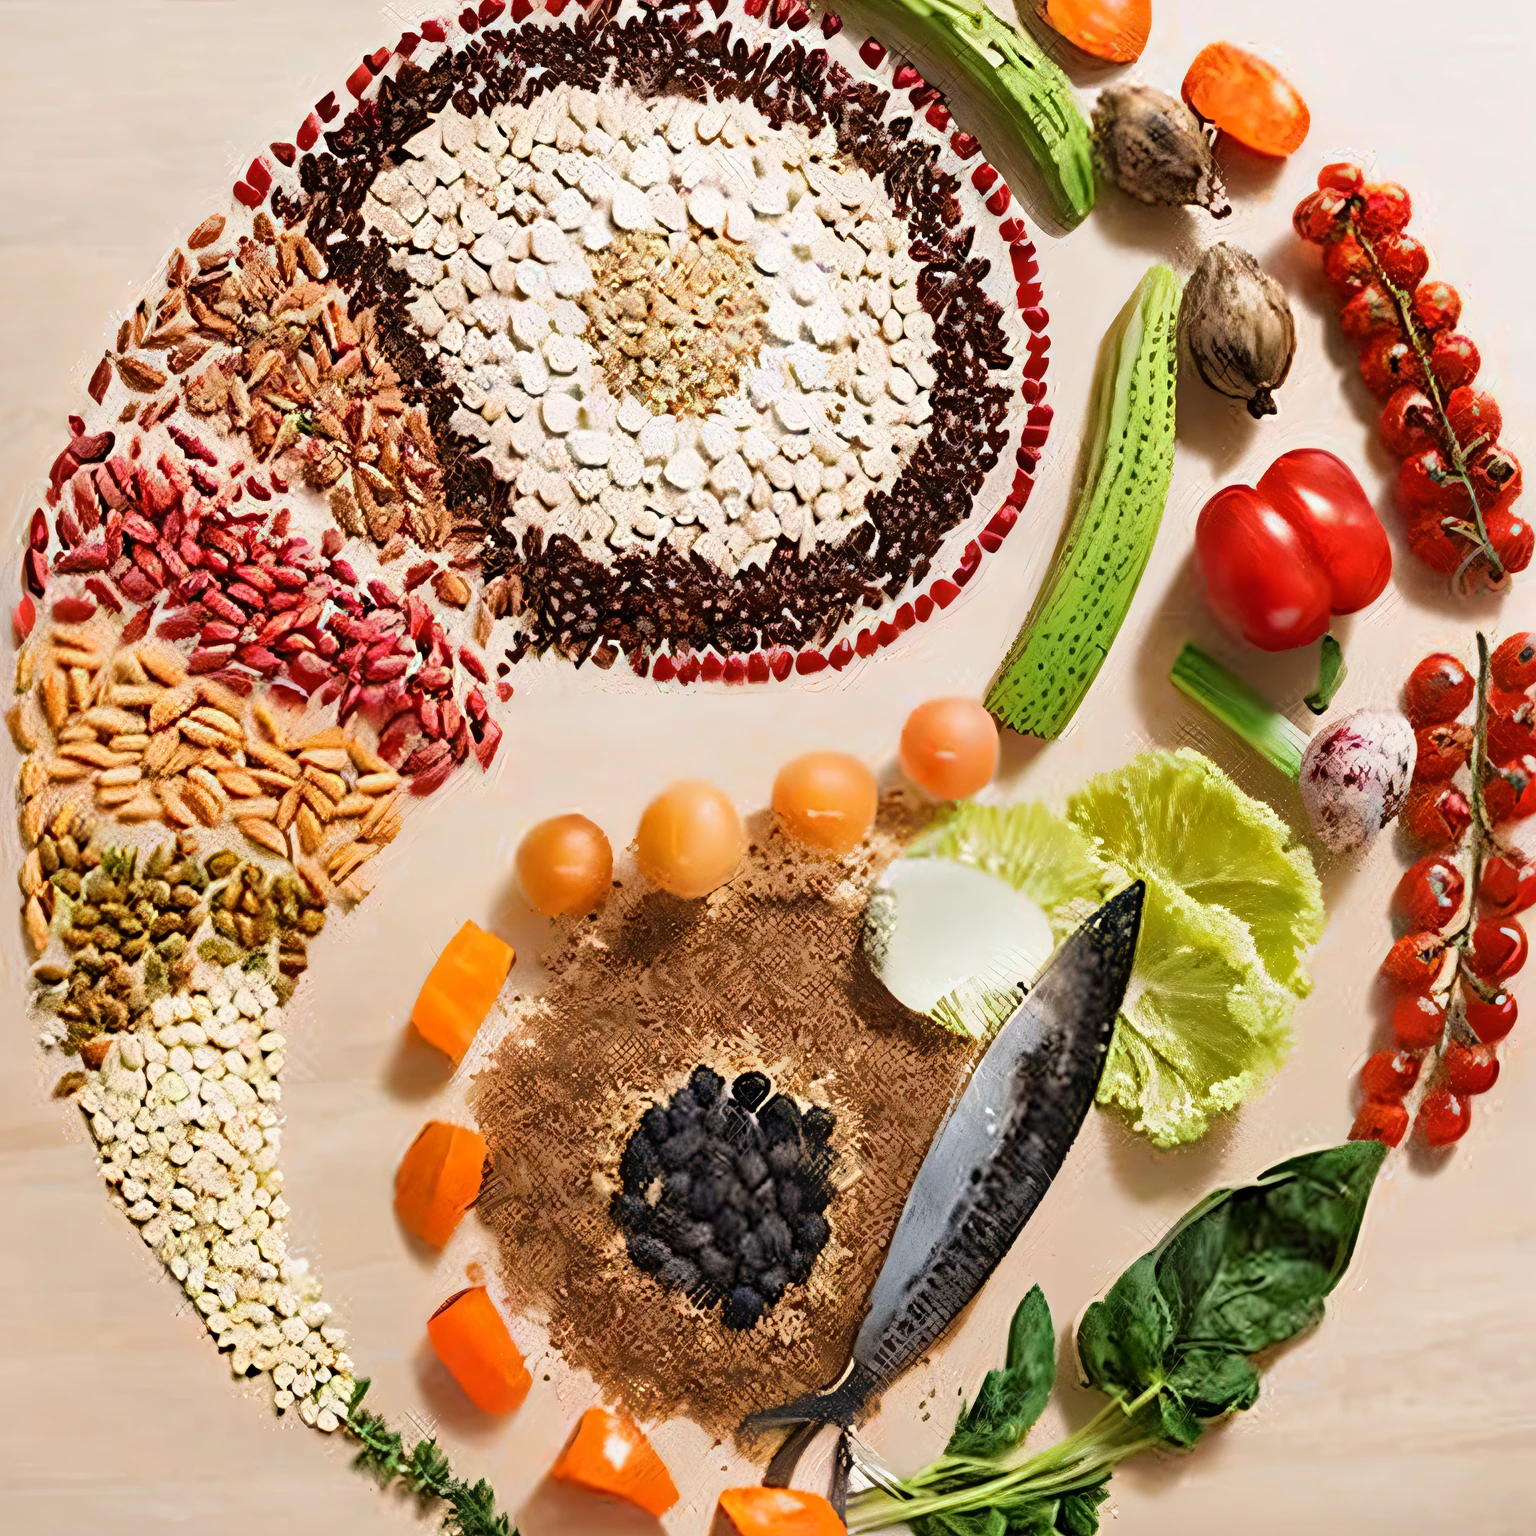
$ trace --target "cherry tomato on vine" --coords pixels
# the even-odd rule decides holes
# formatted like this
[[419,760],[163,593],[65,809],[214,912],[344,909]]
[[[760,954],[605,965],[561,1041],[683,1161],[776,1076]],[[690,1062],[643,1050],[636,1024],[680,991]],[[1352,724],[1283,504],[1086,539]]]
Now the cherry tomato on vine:
[[1367,1100],[1359,1109],[1349,1137],[1352,1141],[1377,1140],[1390,1147],[1399,1145],[1407,1131],[1409,1121],[1408,1110],[1400,1103],[1393,1104]]
[[1499,1076],[1500,1066],[1494,1046],[1480,1043],[1470,1046],[1454,1041],[1445,1051],[1442,1058],[1445,1085],[1453,1094],[1473,1096],[1486,1092],[1493,1087]]
[[1480,907],[1490,916],[1507,918],[1536,904],[1536,860],[1517,861],[1502,855],[1495,855],[1484,864],[1479,887]]
[[1475,974],[1486,981],[1500,982],[1518,973],[1524,965],[1528,952],[1527,936],[1521,923],[1515,917],[1484,918],[1473,927],[1468,960]]
[[1367,1060],[1360,1074],[1361,1087],[1370,1100],[1385,1102],[1400,1102],[1417,1081],[1421,1065],[1420,1058],[1406,1051],[1378,1051]]
[[1503,421],[1501,409],[1490,394],[1465,386],[1451,392],[1446,404],[1447,416],[1459,442],[1466,448],[1480,440],[1484,442],[1496,442],[1502,429]]
[[1446,947],[1438,933],[1425,931],[1406,935],[1394,943],[1382,966],[1383,974],[1399,986],[1416,993],[1427,992],[1439,976]]
[[1430,569],[1444,575],[1454,574],[1472,548],[1464,541],[1451,536],[1443,526],[1441,513],[1431,512],[1411,512],[1407,524],[1407,542],[1412,553]]
[[1417,1125],[1429,1145],[1438,1147],[1452,1144],[1463,1137],[1471,1124],[1471,1108],[1465,1097],[1454,1094],[1445,1088],[1438,1088],[1427,1095],[1420,1105],[1417,1117]]
[[1436,431],[1438,420],[1432,403],[1420,388],[1409,385],[1395,391],[1384,406],[1379,422],[1379,434],[1384,445],[1400,460],[1416,452],[1437,446]]
[[1472,812],[1465,796],[1456,788],[1432,783],[1411,787],[1402,814],[1402,821],[1414,838],[1429,849],[1448,850],[1459,846],[1471,824]]
[[1471,517],[1471,497],[1466,484],[1453,468],[1438,447],[1429,447],[1408,455],[1399,469],[1396,489],[1400,505],[1410,513],[1428,512],[1443,517]]
[[1432,1049],[1443,1037],[1446,1016],[1445,1009],[1428,994],[1405,992],[1395,1002],[1393,1014],[1393,1033],[1398,1046],[1404,1050],[1417,1051]]
[[1324,273],[1341,302],[1359,292],[1376,278],[1369,256],[1353,235],[1346,235],[1325,248],[1323,263]]
[[1437,279],[1421,283],[1414,293],[1414,310],[1416,319],[1431,332],[1450,330],[1459,320],[1462,306],[1458,291],[1447,282]]
[[1443,783],[1449,781],[1468,760],[1474,743],[1474,733],[1470,725],[1454,723],[1425,727],[1416,731],[1417,753],[1412,779],[1416,783]]
[[1377,336],[1390,336],[1395,340],[1401,338],[1401,323],[1396,305],[1391,297],[1379,283],[1371,283],[1362,289],[1343,306],[1340,312],[1341,326],[1346,337],[1360,347]]
[[1471,703],[1475,693],[1475,680],[1462,662],[1456,657],[1447,653],[1436,653],[1426,657],[1415,666],[1405,685],[1405,708],[1410,722],[1415,728],[1453,722]]
[[1455,863],[1440,855],[1428,855],[1416,862],[1401,877],[1395,892],[1395,907],[1415,932],[1441,932],[1459,911],[1465,892],[1465,879]]
[[1368,237],[1377,238],[1396,233],[1406,227],[1411,218],[1412,206],[1410,195],[1401,185],[1390,182],[1366,185],[1363,189],[1365,206],[1360,225]]
[[1489,756],[1497,763],[1507,763],[1528,754],[1536,753],[1536,703],[1518,694],[1519,702],[1508,708],[1495,708],[1490,711],[1487,736]]
[[1527,690],[1536,684],[1536,636],[1529,632],[1521,632],[1510,636],[1495,648],[1490,659],[1490,669],[1494,682],[1501,688],[1516,692]]
[[1430,370],[1444,389],[1451,391],[1471,383],[1480,370],[1480,353],[1471,338],[1459,332],[1449,332],[1437,336],[1430,355]]
[[1372,340],[1360,354],[1360,372],[1365,385],[1380,398],[1384,398],[1403,385],[1424,386],[1427,381],[1425,371],[1417,353],[1407,341],[1384,334]]
[[1410,236],[1399,234],[1385,237],[1377,243],[1377,255],[1383,269],[1391,282],[1401,289],[1413,289],[1427,273],[1429,262],[1428,252],[1422,243]]
[[1536,813],[1536,755],[1527,754],[1510,762],[1490,764],[1486,773],[1483,789],[1484,806],[1489,819],[1496,825],[1503,825]]
[[1484,521],[1489,541],[1505,573],[1516,574],[1526,569],[1536,551],[1536,529],[1524,516],[1505,507],[1499,507],[1485,515]]
[[1468,1024],[1481,1042],[1494,1045],[1508,1036],[1517,1021],[1518,1009],[1516,1001],[1511,993],[1503,989],[1496,990],[1490,998],[1485,999],[1469,986],[1462,988],[1465,1013]]
[[1364,187],[1364,174],[1360,167],[1350,162],[1333,162],[1326,165],[1319,171],[1316,184],[1319,190],[1336,190],[1352,196]]

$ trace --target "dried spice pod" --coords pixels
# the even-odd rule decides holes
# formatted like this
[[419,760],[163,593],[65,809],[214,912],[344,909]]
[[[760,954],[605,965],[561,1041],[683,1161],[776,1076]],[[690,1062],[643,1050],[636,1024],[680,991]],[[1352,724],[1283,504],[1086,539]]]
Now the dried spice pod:
[[1244,401],[1255,420],[1276,412],[1273,393],[1287,378],[1295,352],[1295,322],[1284,288],[1261,268],[1251,253],[1224,242],[1208,249],[1186,287],[1179,318],[1180,349],[1208,385],[1219,393]]
[[1232,212],[1206,134],[1192,111],[1180,101],[1152,87],[1123,84],[1102,91],[1092,113],[1093,147],[1100,166],[1123,192],[1147,204],[1204,206],[1218,219]]

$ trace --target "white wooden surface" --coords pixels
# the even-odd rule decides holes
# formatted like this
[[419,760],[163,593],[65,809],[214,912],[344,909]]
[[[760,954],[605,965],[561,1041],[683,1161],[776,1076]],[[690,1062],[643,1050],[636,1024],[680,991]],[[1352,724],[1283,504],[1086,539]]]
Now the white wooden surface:
[[[645,799],[677,772],[709,773],[747,805],[764,802],[776,763],[798,749],[835,744],[887,765],[906,709],[934,692],[979,691],[1022,615],[1062,516],[1096,339],[1150,259],[1190,264],[1192,245],[1220,237],[1248,245],[1294,288],[1303,351],[1277,421],[1257,427],[1193,391],[1183,401],[1180,460],[1162,536],[1124,635],[1075,731],[1045,752],[1010,746],[1007,790],[1056,795],[1149,742],[1176,743],[1189,717],[1164,681],[1179,644],[1206,626],[1185,563],[1195,514],[1215,483],[1256,476],[1286,446],[1332,445],[1380,490],[1387,469],[1339,339],[1289,235],[1288,211],[1326,155],[1353,151],[1408,185],[1439,270],[1460,288],[1514,447],[1530,458],[1533,209],[1528,106],[1536,20],[1513,0],[1460,9],[1385,0],[1294,0],[1290,6],[1162,0],[1138,77],[1174,90],[1197,47],[1219,35],[1272,46],[1312,104],[1313,135],[1292,166],[1229,165],[1239,212],[1223,227],[1183,213],[1150,214],[1112,197],[1066,247],[1043,240],[1058,428],[1030,518],[945,619],[861,671],[788,692],[603,696],[600,685],[556,677],[521,691],[497,777],[429,806],[394,851],[372,909],[327,937],[293,1016],[286,1159],[297,1244],[315,1258],[390,1415],[434,1422],[464,1470],[489,1475],[513,1508],[532,1492],[591,1388],[536,1358],[536,1395],[510,1425],[477,1424],[421,1354],[421,1322],[481,1248],[473,1229],[431,1270],[406,1251],[388,1209],[393,1164],[424,1114],[460,1097],[399,1046],[402,1021],[431,956],[466,914],[497,923],[528,955],[537,936],[506,891],[518,832],[551,811],[579,805],[624,842]],[[1115,1478],[1112,1531],[1191,1535],[1459,1530],[1494,1536],[1530,1530],[1528,1468],[1536,1433],[1536,1333],[1530,1309],[1536,1234],[1530,1179],[1536,1148],[1527,1019],[1466,1143],[1434,1166],[1399,1153],[1379,1191],[1357,1259],[1322,1328],[1273,1363],[1259,1405],[1185,1459],[1139,1466]],[[237,169],[422,8],[363,0],[3,0],[0,192],[0,505],[18,530],[100,350],[168,245],[223,199]],[[199,1325],[103,1195],[75,1112],[46,1101],[50,1081],[22,1012],[19,940],[6,929],[0,1011],[0,1529],[21,1536],[100,1529],[124,1536],[176,1528],[348,1533],[410,1523],[347,1469],[345,1453],[234,1389]],[[1379,1021],[1370,972],[1391,936],[1384,910],[1403,852],[1387,838],[1362,866],[1325,871],[1332,921],[1316,957],[1317,990],[1297,1014],[1297,1053],[1270,1093],[1204,1147],[1160,1157],[1095,1115],[1045,1205],[946,1353],[943,1382],[975,1388],[1017,1295],[1039,1279],[1062,1326],[1207,1187],[1347,1131],[1353,1074]],[[1508,629],[1536,621],[1536,574],[1502,609],[1452,604],[1401,550],[1399,593],[1352,627],[1346,706],[1389,703],[1406,665],[1432,644],[1468,651],[1475,616]],[[730,1459],[685,1425],[667,1425],[656,1440],[697,1501],[667,1523],[677,1533],[701,1533]],[[940,1373],[918,1369],[890,1395],[870,1438],[904,1464],[934,1452],[947,1430],[947,1409],[924,1424],[915,1410]],[[640,1529],[543,1493],[523,1520],[525,1532]],[[1281,786],[1218,742],[1217,758],[1290,811]],[[1280,697],[1305,691],[1300,668],[1284,662],[1256,672]]]

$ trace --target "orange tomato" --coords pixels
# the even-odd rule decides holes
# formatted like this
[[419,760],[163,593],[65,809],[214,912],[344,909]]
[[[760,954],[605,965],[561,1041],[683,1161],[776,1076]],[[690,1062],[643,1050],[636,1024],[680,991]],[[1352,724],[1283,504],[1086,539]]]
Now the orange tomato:
[[610,844],[602,829],[584,815],[568,813],[540,822],[525,835],[516,853],[516,872],[531,905],[544,916],[583,916],[600,906],[612,890],[613,858]]
[[644,1434],[626,1411],[597,1408],[587,1410],[550,1473],[551,1477],[632,1504],[658,1518],[678,1501],[679,1494],[669,1473]]
[[1303,144],[1310,127],[1310,113],[1303,99],[1283,75],[1265,60],[1230,43],[1217,41],[1202,50],[1190,66],[1182,86],[1183,99],[1196,113],[1253,151],[1276,157],[1287,157]]
[[1152,19],[1151,0],[1044,0],[1043,15],[1050,26],[1078,48],[1095,57],[1118,63],[1129,63],[1139,58],[1147,42]]
[[838,855],[847,854],[863,840],[873,824],[879,797],[874,777],[863,762],[847,754],[824,752],[806,754],[783,766],[775,781],[772,806],[787,835],[804,845]]
[[960,800],[975,794],[987,784],[996,772],[1000,750],[997,724],[980,701],[956,698],[930,700],[914,709],[903,728],[900,746],[901,767],[908,777],[937,799]]
[[649,804],[641,818],[636,841],[637,864],[648,882],[673,894],[690,899],[703,897],[732,878],[745,851],[745,834],[741,819],[731,801],[716,787],[704,781],[686,780],[675,783]]

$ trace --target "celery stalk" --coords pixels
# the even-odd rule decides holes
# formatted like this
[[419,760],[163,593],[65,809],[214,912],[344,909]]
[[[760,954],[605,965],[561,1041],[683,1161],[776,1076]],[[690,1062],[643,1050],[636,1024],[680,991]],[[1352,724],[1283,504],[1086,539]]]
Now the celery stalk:
[[1294,782],[1299,778],[1302,758],[1309,739],[1302,729],[1273,709],[1258,692],[1191,642],[1184,647],[1172,668],[1171,679],[1177,689],[1226,727]]

